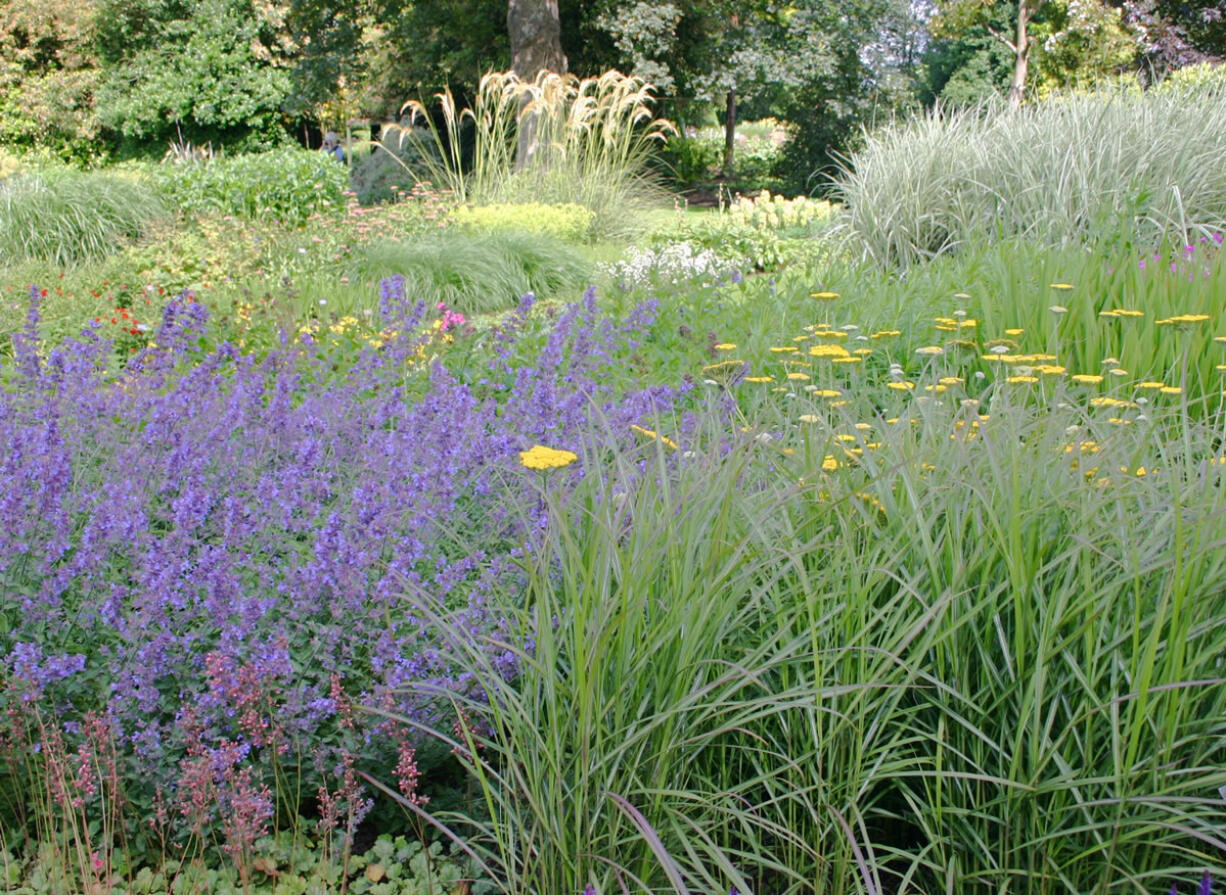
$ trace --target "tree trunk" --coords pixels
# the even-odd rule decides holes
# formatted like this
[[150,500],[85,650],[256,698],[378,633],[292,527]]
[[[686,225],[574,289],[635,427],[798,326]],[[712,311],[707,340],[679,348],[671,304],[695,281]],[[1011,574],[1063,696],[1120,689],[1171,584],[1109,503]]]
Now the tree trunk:
[[726,100],[725,133],[724,157],[722,168],[722,173],[725,178],[732,178],[734,173],[735,157],[735,131],[737,120],[736,89],[729,89]]
[[1043,0],[1018,0],[1018,11],[1014,39],[1009,43],[1015,54],[1014,70],[1008,98],[1009,109],[1016,109],[1020,107],[1023,98],[1027,77],[1032,41],[1028,31],[1029,22]]
[[[511,68],[522,80],[533,81],[542,70],[564,74],[567,70],[567,59],[562,50],[557,0],[509,0],[507,20],[511,51]],[[530,115],[520,119],[517,142],[516,167],[520,170],[528,164],[535,148],[534,129]]]

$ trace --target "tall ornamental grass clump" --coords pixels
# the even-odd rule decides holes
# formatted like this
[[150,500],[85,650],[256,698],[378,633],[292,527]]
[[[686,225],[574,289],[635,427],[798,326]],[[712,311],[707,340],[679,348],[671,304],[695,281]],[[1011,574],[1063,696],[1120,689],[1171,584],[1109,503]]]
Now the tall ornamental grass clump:
[[[479,639],[462,650],[481,699],[455,698],[459,726],[420,724],[460,756],[482,798],[462,811],[419,814],[461,837],[508,891],[857,892],[1150,891],[1224,865],[1221,800],[1226,742],[1226,464],[1219,440],[1226,412],[1219,400],[1206,420],[1193,420],[1182,402],[1103,404],[1097,391],[1069,379],[1045,388],[1037,375],[1003,371],[986,384],[948,374],[937,355],[908,353],[889,368],[834,362],[848,330],[811,325],[774,333],[778,348],[806,346],[803,366],[787,350],[751,359],[734,347],[692,375],[707,384],[695,398],[695,416],[661,413],[578,453],[582,480],[566,482],[557,468],[534,472],[549,528],[525,564],[527,590],[496,590],[492,603],[535,634],[531,643],[494,642],[516,658],[519,675],[508,680]],[[464,621],[438,614],[440,629],[457,631]]]
[[983,241],[1014,238],[1045,245],[1118,242],[1150,248],[1166,238],[1184,243],[1226,229],[1226,172],[1221,165],[1218,135],[1226,125],[1226,86],[1214,82],[1197,88],[1144,93],[1121,91],[1059,96],[1010,112],[993,103],[956,111],[939,109],[868,134],[865,147],[849,159],[835,190],[847,207],[846,226],[854,246],[882,264],[906,266]]
[[138,238],[152,221],[166,215],[166,206],[156,192],[139,179],[100,172],[80,172],[65,168],[47,168],[20,172],[0,179],[0,256],[8,263],[30,260],[49,261],[59,265],[69,265],[100,258],[118,251],[124,242]]
[[[671,127],[667,122],[651,117],[651,87],[640,80],[611,70],[598,77],[582,79],[543,71],[534,81],[524,81],[513,73],[488,73],[481,80],[472,108],[458,109],[450,91],[437,95],[441,126],[423,103],[411,100],[405,107],[411,121],[425,126],[400,130],[404,142],[417,148],[418,165],[410,170],[414,177],[449,189],[461,203],[486,204],[533,202],[582,205],[594,213],[593,233],[609,237],[636,230],[636,216],[655,199],[657,191],[646,170],[651,144]],[[472,128],[472,159],[463,158],[468,127]],[[520,144],[532,147],[521,155]]]

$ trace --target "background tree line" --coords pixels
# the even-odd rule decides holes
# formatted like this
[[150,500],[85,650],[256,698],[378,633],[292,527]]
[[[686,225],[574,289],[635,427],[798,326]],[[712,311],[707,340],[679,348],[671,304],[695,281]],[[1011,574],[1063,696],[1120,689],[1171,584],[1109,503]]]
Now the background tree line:
[[[970,101],[1020,82],[1030,94],[1128,72],[1152,81],[1173,68],[1226,56],[1224,0],[704,0],[519,0],[520,6],[555,20],[566,65],[579,76],[617,67],[655,83],[663,112],[683,126],[773,115],[793,124],[785,164],[804,176],[825,166],[865,122],[923,104]],[[168,141],[210,142],[238,151],[312,139],[320,127],[353,118],[393,119],[405,100],[449,87],[463,100],[485,70],[509,68],[513,54],[507,0],[352,0],[100,0],[0,0],[0,145],[43,149],[72,160],[161,154]],[[730,128],[726,168],[734,163]]]

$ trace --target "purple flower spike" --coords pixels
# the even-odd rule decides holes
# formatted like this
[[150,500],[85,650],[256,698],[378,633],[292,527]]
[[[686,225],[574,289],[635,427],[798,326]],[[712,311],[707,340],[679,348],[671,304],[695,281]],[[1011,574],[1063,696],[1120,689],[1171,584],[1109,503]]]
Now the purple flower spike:
[[585,888],[583,891],[583,895],[598,895],[598,892],[594,884],[590,883],[585,886]]
[[1207,869],[1203,874],[1200,884],[1197,891],[1197,895],[1211,895],[1212,883],[1212,877]]

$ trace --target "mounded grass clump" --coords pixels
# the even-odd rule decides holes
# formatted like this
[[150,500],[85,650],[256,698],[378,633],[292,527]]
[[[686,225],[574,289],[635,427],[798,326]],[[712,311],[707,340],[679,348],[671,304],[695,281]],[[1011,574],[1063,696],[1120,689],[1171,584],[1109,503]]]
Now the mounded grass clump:
[[1226,126],[1226,86],[1212,83],[1203,86],[1146,93],[1124,91],[1062,96],[1009,113],[996,104],[952,112],[939,110],[889,126],[870,136],[864,149],[851,158],[837,190],[848,209],[848,225],[855,244],[880,263],[905,266],[985,240],[1016,238],[1047,245],[1118,242],[1151,245],[1165,237],[1182,241],[1226,229],[1226,171],[1221,164],[1220,134]]
[[0,181],[0,256],[11,262],[42,260],[64,265],[100,258],[117,250],[123,241],[139,237],[150,221],[166,214],[165,207],[154,191],[139,180],[100,173],[86,173],[63,169],[48,169],[42,171],[18,173]]
[[373,244],[357,262],[358,276],[368,279],[398,274],[405,277],[409,295],[431,303],[444,302],[449,308],[467,314],[499,312],[512,308],[524,294],[550,295],[581,288],[591,265],[573,249],[546,236],[514,231],[476,232],[449,230],[403,242],[389,240]]

